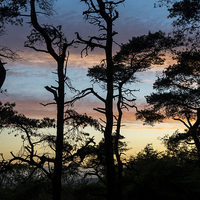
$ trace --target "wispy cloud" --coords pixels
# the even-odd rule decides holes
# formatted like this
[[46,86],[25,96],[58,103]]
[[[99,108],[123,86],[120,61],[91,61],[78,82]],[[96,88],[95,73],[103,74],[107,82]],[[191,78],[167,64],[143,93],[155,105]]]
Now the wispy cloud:
[[[13,63],[9,61],[6,67],[9,71],[7,73],[7,78],[3,88],[8,89],[8,96],[3,96],[1,101],[15,101],[17,104],[17,109],[23,113],[33,117],[40,116],[54,116],[55,108],[47,107],[43,107],[38,103],[42,103],[51,101],[52,97],[44,88],[45,85],[55,85],[56,75],[52,74],[51,72],[56,70],[56,62],[47,54],[34,51],[33,49],[25,48],[24,44],[30,32],[31,28],[26,22],[23,27],[7,25],[8,34],[2,37],[1,38],[1,45],[3,45],[21,50],[21,55],[22,59]],[[134,36],[146,34],[150,31],[154,32],[162,29],[165,31],[169,30],[171,26],[171,22],[166,18],[167,14],[167,10],[153,8],[154,1],[152,0],[134,2],[136,1],[128,0],[123,5],[119,7],[119,18],[116,22],[114,28],[119,33],[115,38],[116,43],[125,43]],[[61,0],[54,6],[57,13],[53,18],[46,18],[40,17],[38,22],[64,26],[63,27],[63,31],[66,35],[69,41],[75,38],[75,31],[79,32],[82,37],[86,39],[90,36],[97,35],[99,34],[98,29],[96,26],[91,25],[83,19],[82,13],[86,8],[85,4],[80,2],[79,0],[69,1]],[[91,84],[89,78],[86,76],[88,67],[94,66],[100,63],[105,56],[103,51],[97,50],[93,52],[89,52],[89,56],[81,58],[80,52],[85,46],[80,46],[77,48],[70,48],[69,50],[70,54],[68,64],[68,74],[76,88],[80,90],[92,85]],[[155,67],[147,72],[138,74],[141,81],[142,82],[128,87],[141,90],[135,94],[138,98],[137,105],[141,106],[145,104],[144,95],[148,95],[151,90],[156,71],[161,71],[173,61],[167,58],[166,63],[164,66]],[[100,106],[94,98],[90,96],[77,104],[77,109],[81,112],[87,112],[95,117],[99,117],[98,113],[93,111],[92,107]],[[132,119],[132,114],[128,114],[123,118],[129,123],[128,119]],[[114,53],[119,50],[118,46],[114,44]],[[74,94],[67,93],[67,98],[70,98]],[[24,20],[29,22],[29,19]]]

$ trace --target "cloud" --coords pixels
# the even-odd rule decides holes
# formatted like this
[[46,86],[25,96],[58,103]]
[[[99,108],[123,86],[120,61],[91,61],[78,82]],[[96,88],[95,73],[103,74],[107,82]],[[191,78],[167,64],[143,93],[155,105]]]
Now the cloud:
[[[166,31],[170,29],[171,25],[171,20],[167,19],[168,12],[165,8],[161,8],[155,9],[153,6],[155,1],[143,1],[139,3],[136,3],[131,0],[126,0],[123,7],[121,4],[117,9],[119,10],[119,17],[116,21],[114,28],[119,34],[115,37],[115,41],[119,43],[126,42],[134,36],[146,34],[150,31],[154,32],[160,30]],[[59,1],[55,3],[55,8],[56,14],[48,19],[40,14],[38,20],[41,24],[45,23],[63,26],[63,31],[67,37],[69,41],[75,39],[75,32],[79,32],[84,39],[88,39],[88,36],[99,35],[98,27],[90,24],[83,19],[82,13],[87,9],[86,5],[78,0],[70,1],[59,0]],[[34,61],[37,57],[41,59],[41,56],[32,51],[27,49],[29,48],[24,48],[24,43],[27,39],[28,36],[32,27],[25,23],[30,21],[30,18],[25,18],[25,22],[23,26],[13,26],[9,25],[7,26],[8,34],[2,37],[1,38],[1,45],[7,46],[11,48],[16,48],[25,52],[28,52],[38,56],[29,56],[35,59],[30,59],[29,61],[34,63]],[[80,49],[76,49],[75,52],[73,49],[73,54],[80,54]],[[119,48],[114,45],[114,52]],[[42,57],[46,57],[43,53]]]
[[4,103],[8,102],[12,103],[16,103],[16,107],[14,109],[19,112],[17,113],[23,114],[28,117],[33,118],[37,118],[50,117],[55,118],[56,114],[56,110],[55,106],[51,106],[45,107],[40,104],[40,103],[44,103],[42,101],[36,98],[32,97],[21,97],[21,98],[18,96],[12,95],[12,98],[7,98],[7,96],[5,97],[6,96],[1,97],[1,101]]
[[[33,49],[25,48],[24,43],[32,28],[28,24],[24,23],[24,27],[7,25],[8,34],[1,37],[1,44],[12,48],[21,50],[20,54],[22,59],[13,63],[9,61],[6,67],[9,71],[7,73],[7,78],[4,86],[8,91],[8,96],[1,97],[3,101],[15,101],[20,112],[33,117],[40,117],[48,115],[50,116],[54,116],[55,108],[45,107],[44,108],[38,103],[42,102],[42,103],[51,101],[52,97],[44,88],[45,85],[56,85],[56,76],[50,72],[56,71],[56,62],[52,59],[50,55],[43,53],[34,51]],[[119,11],[119,17],[116,21],[114,28],[118,33],[115,38],[115,41],[119,43],[125,43],[134,36],[137,36],[147,34],[149,30],[153,32],[157,31],[161,29],[168,30],[170,29],[171,23],[166,17],[167,15],[167,11],[163,9],[153,9],[154,0],[140,1],[136,2],[131,0],[126,0],[125,4],[118,7]],[[90,24],[83,19],[82,12],[87,9],[86,5],[78,0],[69,1],[59,0],[54,7],[57,12],[53,17],[49,18],[39,17],[39,22],[63,26],[63,30],[69,41],[76,38],[74,32],[78,31],[84,39],[88,39],[88,36],[99,35],[98,27]],[[100,63],[105,56],[104,51],[96,49],[94,52],[89,52],[89,56],[81,58],[80,52],[85,47],[81,45],[76,48],[69,48],[68,74],[76,88],[80,90],[85,88],[91,86],[90,80],[86,76],[88,67],[94,66]],[[134,84],[128,87],[141,90],[135,94],[138,98],[139,107],[146,103],[143,96],[148,94],[151,90],[155,77],[155,71],[161,71],[173,61],[168,59],[167,58],[166,65],[153,68],[147,72],[143,73],[138,73],[138,76],[143,83]],[[98,118],[99,114],[93,111],[92,107],[101,106],[91,95],[90,96],[78,103],[77,104],[77,110],[81,112],[86,112]],[[132,119],[132,114],[128,115],[123,118],[129,122],[128,119]],[[115,45],[113,53],[119,50],[119,46]],[[73,95],[67,93],[67,98],[69,98]],[[29,21],[28,17],[25,22]]]

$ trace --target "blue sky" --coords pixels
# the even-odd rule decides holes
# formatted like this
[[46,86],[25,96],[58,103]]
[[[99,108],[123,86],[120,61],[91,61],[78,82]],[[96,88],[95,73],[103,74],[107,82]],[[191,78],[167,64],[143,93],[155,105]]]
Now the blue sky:
[[[52,102],[52,95],[47,92],[43,87],[47,85],[55,85],[56,76],[51,72],[55,71],[56,64],[49,56],[24,47],[24,42],[31,29],[25,22],[24,26],[7,26],[7,35],[0,37],[0,44],[7,46],[13,49],[18,49],[22,59],[14,62],[8,61],[6,66],[7,72],[7,77],[3,89],[7,89],[7,95],[1,94],[1,101],[4,102],[8,101],[17,103],[16,110],[30,117],[42,117],[46,116],[51,117],[55,116],[56,110],[54,106],[44,107],[38,103],[43,103]],[[146,34],[150,31],[155,32],[159,30],[166,32],[170,32],[172,28],[171,24],[172,20],[167,18],[168,13],[166,8],[154,8],[154,4],[157,0],[126,0],[123,5],[119,5],[119,18],[115,21],[114,28],[119,34],[115,37],[115,41],[120,44],[125,43],[134,36],[138,36]],[[84,20],[82,13],[86,8],[85,4],[77,0],[56,0],[54,8],[56,12],[53,17],[49,18],[42,17],[37,20],[41,23],[46,23],[63,26],[63,30],[69,41],[75,39],[75,32],[79,32],[82,37],[85,38],[98,34],[98,28],[93,26]],[[162,149],[161,142],[157,140],[158,136],[162,136],[167,133],[173,133],[180,125],[172,122],[152,127],[143,126],[141,122],[134,120],[134,110],[132,110],[125,117],[126,128],[123,131],[134,153],[143,148],[148,143],[153,143],[155,147]],[[87,57],[81,58],[80,53],[83,46],[76,48],[69,48],[70,53],[68,65],[68,74],[74,86],[80,90],[91,85],[87,76],[87,68],[100,63],[101,60],[104,56],[103,52],[98,50],[90,53]],[[145,104],[145,100],[144,96],[150,94],[155,77],[156,71],[161,71],[163,67],[157,66],[146,72],[139,75],[141,82],[130,87],[141,91],[136,93],[138,99],[136,104],[141,107]],[[75,107],[79,112],[86,112],[96,117],[98,117],[92,108],[99,103],[91,96],[89,96],[82,101],[77,103]],[[0,134],[0,146],[2,149],[2,144],[8,142],[9,146],[9,140],[6,134]],[[113,54],[120,49],[115,44]],[[68,99],[72,96],[67,92],[66,98]],[[165,67],[171,62],[167,60]]]

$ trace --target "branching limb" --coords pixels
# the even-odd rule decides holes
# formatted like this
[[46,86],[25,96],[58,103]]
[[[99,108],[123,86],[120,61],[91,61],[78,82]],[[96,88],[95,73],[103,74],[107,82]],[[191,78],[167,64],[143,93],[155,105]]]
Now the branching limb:
[[138,113],[138,109],[137,106],[133,105],[135,104],[132,105],[125,102],[122,102],[122,106],[121,107],[122,109],[125,108],[129,111],[128,107],[129,108],[135,108]]
[[187,112],[185,115],[188,123],[190,128],[191,126],[192,128],[192,125],[190,121],[190,116]]
[[94,108],[92,109],[103,114],[106,114],[105,108]]
[[28,44],[25,44],[25,47],[31,48],[38,52],[49,53],[47,50],[37,49],[37,48],[33,46],[29,46]]
[[186,122],[179,118],[177,118],[173,117],[173,120],[176,120],[182,122],[189,130],[190,126],[187,125]]
[[15,51],[12,50],[7,47],[3,46],[0,46],[0,59],[2,57],[3,58],[7,58],[12,60],[13,61],[20,59],[22,58],[20,57],[17,50]]
[[99,172],[87,172],[86,174],[85,172],[84,178],[86,178],[88,176],[97,176],[100,181],[105,185],[107,185],[106,181],[99,175]]
[[45,106],[54,105],[57,103],[55,102],[51,102],[53,103],[48,103],[46,104],[40,103],[41,105],[47,107]]
[[98,98],[100,100],[105,103],[105,99],[103,98],[94,91],[93,88],[88,88],[84,90],[83,90],[70,101],[65,102],[65,105],[71,105],[69,104],[73,105],[75,101],[76,101],[83,98],[84,97],[90,94],[92,94]]
[[54,95],[54,99],[57,103],[58,96],[57,95],[57,91],[51,87],[51,89],[49,86],[45,86],[45,89],[50,92]]
[[92,52],[94,49],[94,48],[98,47],[104,49],[107,47],[99,43],[93,42],[93,40],[96,40],[97,42],[101,41],[105,41],[106,39],[107,38],[96,37],[92,37],[88,40],[81,39],[83,38],[81,37],[80,36],[78,32],[74,33],[76,34],[78,40],[77,43],[84,44],[86,44],[86,47],[81,51],[81,55],[82,57],[84,50],[86,53],[86,57],[88,54],[88,50],[89,48]]

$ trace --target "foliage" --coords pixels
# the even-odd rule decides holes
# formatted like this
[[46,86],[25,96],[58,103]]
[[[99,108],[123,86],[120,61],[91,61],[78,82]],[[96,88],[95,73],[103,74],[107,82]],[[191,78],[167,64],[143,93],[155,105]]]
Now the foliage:
[[148,144],[144,149],[135,156],[131,157],[127,165],[125,176],[126,177],[124,187],[124,199],[147,199],[145,198],[152,199],[186,199],[190,198],[199,199],[200,195],[198,188],[200,183],[199,180],[199,169],[195,167],[195,163],[187,161],[191,158],[183,155],[175,155],[174,152],[169,151],[163,152],[159,152],[153,149],[152,145]]
[[[135,73],[144,71],[148,69],[153,65],[162,65],[164,62],[164,52],[171,47],[176,41],[169,37],[166,37],[164,32],[158,31],[160,32],[153,33],[149,32],[148,35],[144,35],[132,38],[129,42],[125,44],[121,44],[120,49],[113,58],[114,65],[113,72],[113,83],[118,85],[120,83],[127,84],[134,83],[136,80]],[[87,76],[89,76],[92,82],[102,83],[106,83],[107,81],[106,75],[107,73],[106,63],[103,60],[100,65],[94,66],[93,68],[89,68]]]
[[167,0],[158,0],[155,6],[159,6],[160,7],[164,5],[167,6],[169,13],[170,13],[168,17],[171,18],[176,18],[173,23],[174,26],[184,27],[188,25],[191,25],[191,29],[193,26],[193,29],[197,28],[198,26],[197,27],[199,20],[199,13],[200,5],[199,1],[195,0],[183,0],[179,1]]
[[0,198],[3,200],[31,199],[31,200],[36,199],[41,199],[48,196],[47,190],[48,191],[50,191],[50,186],[51,186],[46,178],[46,175],[43,174],[41,170],[38,170],[32,175],[33,170],[31,166],[24,164],[20,164],[14,163],[16,164],[13,164],[10,170],[3,173],[0,173]]
[[175,26],[183,26],[183,27],[190,24],[191,28],[195,29],[198,27],[198,23],[200,18],[199,17],[199,13],[200,5],[199,1],[193,0],[183,0],[175,3],[171,5],[173,6],[167,10],[170,12],[169,18],[176,18],[176,22],[175,20],[173,24]]
[[[22,10],[27,10],[27,0],[21,0],[23,1],[15,0],[17,1],[9,0],[1,0],[0,3],[0,36],[4,35],[6,33],[5,28],[6,28],[6,24],[9,23],[13,25],[22,25],[23,23],[23,19],[21,15],[22,15]],[[20,59],[20,57],[17,50],[13,50],[5,46],[2,46],[0,43],[0,59],[9,59],[13,61],[19,59]]]
[[[27,0],[0,0],[0,36],[4,35],[6,32],[5,33],[6,24],[17,25],[23,25],[25,17],[29,18],[31,16],[26,13],[31,10],[30,9],[29,1]],[[0,58],[3,59],[9,59],[13,61],[14,61],[22,58],[19,56],[19,52],[20,51],[11,49],[5,46],[0,45]],[[42,13],[48,16],[53,15],[53,9],[54,1],[56,0],[47,0],[49,1],[43,0],[37,0],[38,9],[39,9],[41,14]]]
[[[17,156],[11,152],[13,158],[9,162],[5,162],[4,157],[0,171],[9,170],[12,162],[17,161],[21,163],[26,163],[39,169],[43,169],[46,174],[51,178],[50,174],[45,170],[43,168],[45,164],[52,163],[54,162],[54,154],[56,143],[56,139],[55,135],[45,134],[43,133],[43,129],[52,128],[54,129],[56,126],[54,119],[45,118],[41,120],[28,118],[14,110],[15,104],[6,103],[4,104],[0,103],[0,112],[1,130],[9,128],[9,132],[14,133],[16,137],[20,134],[21,138],[23,142],[22,148]],[[89,153],[95,147],[95,143],[93,139],[88,136],[90,135],[82,130],[88,125],[93,126],[100,130],[100,126],[98,122],[85,114],[83,115],[79,114],[73,110],[69,110],[65,112],[66,132],[64,136],[63,155],[63,163],[68,165],[62,169],[69,172],[75,170]],[[50,152],[47,154],[44,151],[42,156],[36,151],[41,147],[45,150]],[[52,155],[49,158],[48,154]]]
[[[154,150],[152,144],[149,144],[135,156],[131,156],[129,160],[127,160],[126,165],[123,169],[123,200],[138,199],[146,199],[144,198],[153,199],[170,199],[174,200],[180,198],[184,200],[191,198],[197,200],[200,196],[199,188],[200,184],[199,179],[199,168],[197,168],[195,163],[191,156],[193,150],[186,147],[177,148],[177,149],[160,152]],[[26,173],[31,173],[30,166],[27,165],[15,164],[11,170],[0,174],[1,179],[0,191],[1,191],[0,195],[1,199],[14,200],[19,198],[32,200],[39,199],[46,199],[50,198],[51,186],[44,176],[40,176],[36,174],[32,178],[27,180]],[[80,199],[87,200],[93,199],[102,200],[106,200],[106,187],[99,182],[90,182],[81,179],[79,180],[69,180],[64,183],[62,189],[62,199],[69,199],[76,200]],[[6,185],[4,180],[8,180],[7,184],[12,184],[10,185]]]
[[164,60],[164,50],[167,50],[174,45],[175,45],[175,40],[174,40],[168,36],[165,36],[165,33],[161,31],[157,31],[159,32],[152,33],[150,32],[146,35],[144,35],[136,37],[132,37],[132,38],[129,42],[125,44],[121,44],[120,49],[120,50],[114,57],[115,64],[116,63],[120,63],[124,64],[129,65],[136,68],[137,66],[141,68],[142,69],[148,69],[152,64],[154,65],[159,64],[157,65],[163,64]]
[[200,35],[199,28],[199,22],[200,16],[199,14],[200,4],[198,0],[182,0],[178,1],[168,0],[158,0],[156,4],[156,6],[160,7],[164,5],[167,6],[169,13],[168,17],[174,19],[172,24],[174,28],[173,34],[177,39],[182,41],[184,45],[183,47],[188,46],[186,47],[191,49],[195,48],[199,48]]
[[[116,177],[114,159],[114,147],[117,156],[119,133],[119,131],[116,132],[116,136],[115,145],[113,145],[113,110],[114,88],[114,76],[113,78],[114,70],[114,66],[112,57],[113,45],[113,38],[117,34],[113,29],[114,21],[120,16],[117,10],[117,6],[124,2],[124,0],[118,1],[110,1],[96,0],[87,1],[87,0],[83,2],[87,5],[87,10],[83,12],[83,14],[88,22],[93,25],[97,25],[101,34],[98,36],[90,36],[89,40],[85,40],[76,32],[78,43],[84,44],[85,46],[80,55],[85,51],[87,56],[89,50],[93,51],[96,47],[105,50],[105,57],[103,65],[98,68],[94,68],[93,67],[94,71],[89,71],[93,74],[100,72],[104,81],[103,89],[106,91],[106,98],[104,98],[97,93],[93,88],[88,88],[80,92],[72,101],[72,103],[77,100],[82,98],[87,95],[92,94],[99,100],[103,103],[103,108],[95,108],[95,110],[103,114],[104,114],[105,119],[101,120],[105,123],[103,131],[104,133],[104,140],[105,160],[106,179],[107,185],[107,199],[120,199],[120,195],[117,195],[117,191],[118,192],[116,186]],[[122,123],[119,116],[118,125],[118,129]],[[119,153],[118,155],[118,163],[120,163]],[[94,79],[98,80],[98,73],[96,78],[95,76]]]
[[145,119],[145,123],[153,124],[155,122],[162,122],[166,118],[171,118],[180,121],[186,128],[184,132],[180,133],[180,131],[175,133],[166,140],[165,144],[170,148],[173,146],[181,145],[185,143],[196,146],[198,152],[200,151],[199,132],[199,93],[199,42],[199,1],[193,0],[170,1],[166,0],[157,1],[159,6],[167,5],[170,15],[167,17],[174,18],[173,27],[174,25],[174,36],[182,40],[184,45],[187,45],[185,51],[184,49],[175,51],[174,58],[177,62],[164,70],[160,77],[158,77],[154,84],[154,87],[157,91],[146,97],[147,103],[149,104],[149,108],[143,110],[136,115],[138,119]]
[[[0,21],[1,25],[0,27],[3,27],[5,23],[10,23],[16,25],[23,25],[23,21],[24,21],[23,17],[26,16],[26,17],[30,16],[25,13],[28,11],[30,11],[30,7],[29,2],[28,0],[1,0],[0,3],[1,4],[0,9]],[[43,14],[50,15],[54,14],[53,13],[53,5],[55,1],[56,0],[37,0],[38,7],[42,12],[43,10]]]
[[154,87],[157,91],[146,97],[147,103],[150,105],[147,108],[137,113],[137,119],[144,119],[145,123],[153,124],[155,122],[162,122],[164,119],[169,118],[179,121],[185,126],[185,132],[178,132],[168,139],[167,146],[178,144],[184,142],[191,145],[195,144],[195,145],[199,152],[199,110],[200,106],[199,97],[199,51],[187,51],[183,52],[178,52],[176,57],[177,63],[170,66],[162,72],[161,76],[157,77],[157,79],[154,84]]
[[21,114],[17,114],[19,113],[15,110],[14,111],[15,103],[10,103],[8,102],[4,104],[3,105],[1,101],[0,103],[0,127],[3,128],[10,127],[15,128],[19,130],[23,130],[23,125],[27,127],[28,128],[36,128],[34,129],[49,127],[54,127],[54,123],[55,121],[54,119],[46,118],[45,118],[41,120],[36,119],[32,119],[28,118]]

